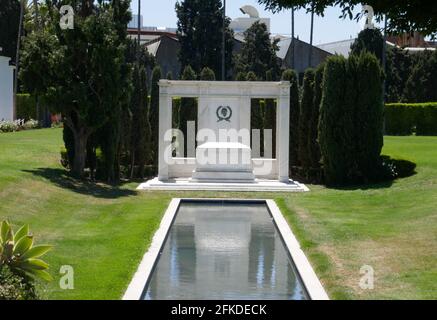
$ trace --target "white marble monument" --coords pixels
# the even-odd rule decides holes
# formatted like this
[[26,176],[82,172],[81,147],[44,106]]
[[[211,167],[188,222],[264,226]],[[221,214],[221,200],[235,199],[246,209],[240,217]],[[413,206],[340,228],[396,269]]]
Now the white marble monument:
[[[191,190],[199,190],[266,191],[270,190],[287,191],[308,191],[305,186],[289,179],[289,136],[290,82],[192,81],[181,81],[161,80],[159,84],[160,90],[159,115],[159,154],[158,177],[140,185],[138,189]],[[268,98],[277,100],[276,119],[276,158],[262,158],[256,154],[252,155],[252,147],[257,141],[250,141],[250,131],[251,99]],[[186,97],[197,98],[198,106],[197,132],[195,136],[198,147],[194,151],[188,147],[187,158],[182,155],[174,156],[175,137],[186,136],[188,146],[193,134],[177,132],[172,128],[172,102],[174,97]],[[265,145],[267,149],[273,143],[266,141]],[[179,140],[178,145],[184,145]],[[255,133],[253,137],[260,136]]]

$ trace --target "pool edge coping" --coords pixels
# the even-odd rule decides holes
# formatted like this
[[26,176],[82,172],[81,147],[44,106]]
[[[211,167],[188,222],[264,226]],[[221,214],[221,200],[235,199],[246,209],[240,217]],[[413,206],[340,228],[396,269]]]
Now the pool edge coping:
[[140,300],[144,292],[147,283],[155,266],[161,250],[164,244],[181,202],[185,200],[190,201],[226,201],[265,202],[270,213],[296,268],[308,294],[311,300],[330,300],[310,263],[300,246],[289,225],[273,199],[237,199],[203,198],[173,198],[167,208],[164,214],[159,227],[155,233],[149,248],[144,255],[121,300]]

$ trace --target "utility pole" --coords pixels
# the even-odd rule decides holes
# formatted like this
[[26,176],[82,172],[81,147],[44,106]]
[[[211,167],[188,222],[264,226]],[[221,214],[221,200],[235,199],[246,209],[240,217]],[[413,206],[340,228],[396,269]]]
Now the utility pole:
[[[141,0],[138,0],[138,11],[137,32],[138,49],[138,53],[139,51],[141,30],[141,21],[140,16],[141,4]],[[139,58],[139,53],[138,56]]]
[[226,24],[226,0],[223,0],[223,18],[222,37],[222,81],[225,81],[226,79],[225,57],[226,52],[225,48],[226,42],[226,38],[225,34],[226,30],[225,28]]
[[292,53],[292,57],[291,66],[293,70],[295,67],[295,38],[294,13],[294,7],[292,7],[291,12],[291,41]]
[[313,38],[314,20],[314,5],[313,3],[311,10],[311,22],[310,39],[309,57],[308,62],[309,66],[307,67],[311,67],[312,61],[312,54],[313,42]]
[[[385,75],[386,71],[386,59],[387,43],[386,45],[387,39],[387,31],[386,33],[387,27],[387,17],[385,14],[384,19],[384,24],[383,43],[382,63],[382,68]],[[382,100],[383,106],[385,109],[385,101],[386,87],[386,83],[385,76],[383,80],[382,95]],[[383,131],[385,134],[385,128],[386,126],[385,119],[384,117],[383,127]]]

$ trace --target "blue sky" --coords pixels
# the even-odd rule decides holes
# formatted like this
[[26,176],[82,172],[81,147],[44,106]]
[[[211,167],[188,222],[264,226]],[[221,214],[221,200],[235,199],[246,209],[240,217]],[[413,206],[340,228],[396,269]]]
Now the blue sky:
[[[328,8],[324,17],[315,16],[314,43],[316,45],[329,42],[348,39],[356,36],[361,29],[361,25],[355,21],[343,20],[338,18],[341,12],[339,8]],[[177,17],[174,9],[176,0],[141,0],[142,13],[145,26],[170,27],[176,27]],[[291,14],[289,10],[274,14],[266,10],[255,0],[227,0],[227,9],[226,15],[233,19],[244,15],[238,9],[244,5],[252,5],[258,9],[261,17],[270,17],[271,21],[271,32],[274,34],[291,34]],[[301,10],[295,13],[295,33],[301,39],[308,42],[310,31],[310,15],[306,14],[305,10]],[[133,14],[137,12],[137,0],[132,0],[132,6]]]

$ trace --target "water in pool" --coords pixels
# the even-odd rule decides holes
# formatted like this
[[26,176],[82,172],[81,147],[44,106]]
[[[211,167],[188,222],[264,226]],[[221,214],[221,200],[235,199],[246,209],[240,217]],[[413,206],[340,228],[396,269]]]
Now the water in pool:
[[199,202],[182,202],[176,217],[143,297],[145,299],[285,299],[302,300],[309,299],[305,290],[269,213],[265,203]]

